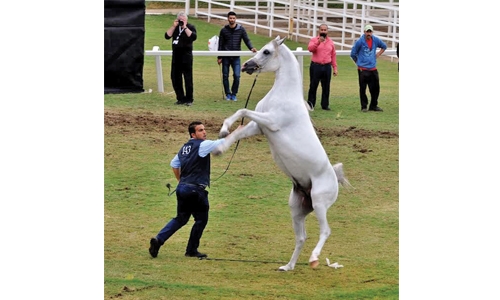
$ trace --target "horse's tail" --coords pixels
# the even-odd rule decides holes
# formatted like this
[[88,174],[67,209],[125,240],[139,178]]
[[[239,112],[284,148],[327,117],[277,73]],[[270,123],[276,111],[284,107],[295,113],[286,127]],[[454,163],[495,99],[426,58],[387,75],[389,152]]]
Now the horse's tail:
[[335,163],[337,164],[333,165],[333,168],[336,174],[338,181],[339,184],[347,188],[353,188],[346,177],[345,177],[343,169],[343,164],[341,163]]

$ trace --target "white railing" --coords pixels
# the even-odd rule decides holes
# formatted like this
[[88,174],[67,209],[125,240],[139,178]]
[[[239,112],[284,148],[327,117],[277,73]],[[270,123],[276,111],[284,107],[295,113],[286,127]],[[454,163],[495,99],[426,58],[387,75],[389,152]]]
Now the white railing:
[[[160,50],[158,46],[154,46],[152,50],[146,50],[145,53],[146,56],[154,56],[155,58],[157,79],[158,88],[158,92],[163,93],[164,91],[162,64],[161,57],[164,56],[172,56],[172,50]],[[252,56],[256,54],[251,51],[193,51],[193,56]],[[310,52],[299,47],[294,51],[292,49],[292,52],[296,57],[299,63],[303,79],[303,56],[311,56]],[[382,55],[391,56],[396,55],[396,49],[387,49]],[[350,55],[350,50],[337,50],[336,54],[341,56]]]
[[255,2],[240,0],[195,0],[194,11],[190,10],[190,0],[154,0],[160,1],[185,3],[185,13],[199,17],[207,18],[208,23],[212,19],[227,20],[227,12],[231,10],[236,12],[238,16],[238,22],[245,25],[255,33],[266,32],[269,37],[277,35],[286,36],[291,40],[299,41],[299,39],[307,40],[316,35],[319,25],[323,23],[328,25],[331,36],[339,50],[351,49],[354,41],[362,35],[364,26],[369,23],[374,27],[375,33],[380,38],[391,48],[395,48],[399,40],[399,3],[392,0],[381,2],[374,0],[273,0],[262,1],[255,0]]

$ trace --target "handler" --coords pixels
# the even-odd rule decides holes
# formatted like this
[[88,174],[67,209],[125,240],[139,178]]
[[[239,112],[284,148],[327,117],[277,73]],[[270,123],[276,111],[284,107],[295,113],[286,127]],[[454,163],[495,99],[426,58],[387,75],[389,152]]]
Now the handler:
[[194,217],[194,221],[186,249],[185,256],[203,258],[207,257],[207,255],[198,251],[200,240],[208,221],[209,203],[206,188],[210,186],[210,154],[217,146],[225,141],[225,139],[211,140],[206,140],[206,131],[202,122],[198,121],[194,121],[187,126],[190,137],[188,142],[184,144],[172,160],[170,164],[178,182],[176,190],[177,202],[177,216],[169,221],[164,228],[160,230],[156,237],[151,238],[149,252],[153,258],[157,257],[160,248],[173,234],[187,223],[191,215]]

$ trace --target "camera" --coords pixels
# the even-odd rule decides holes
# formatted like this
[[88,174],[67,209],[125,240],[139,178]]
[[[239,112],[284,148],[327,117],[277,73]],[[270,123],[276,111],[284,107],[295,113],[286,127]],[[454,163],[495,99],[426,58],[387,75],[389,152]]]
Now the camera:
[[182,27],[183,25],[184,27],[184,22],[182,20],[178,20],[178,25]]
[[326,38],[327,34],[325,33],[320,33],[320,36],[324,38]]

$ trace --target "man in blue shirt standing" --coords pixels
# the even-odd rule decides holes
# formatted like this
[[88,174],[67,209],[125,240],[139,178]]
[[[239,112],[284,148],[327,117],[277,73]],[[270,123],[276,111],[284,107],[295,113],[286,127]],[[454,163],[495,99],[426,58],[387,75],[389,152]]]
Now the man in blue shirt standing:
[[[379,76],[376,66],[376,59],[385,52],[387,45],[380,39],[373,35],[373,27],[367,24],[364,28],[364,34],[355,43],[351,51],[350,56],[356,64],[358,68],[359,92],[360,95],[361,111],[365,112],[369,111],[383,112],[382,108],[378,107],[378,99],[380,91]],[[368,85],[371,97],[370,103],[368,103],[368,99],[366,93],[366,88]],[[377,48],[381,49],[377,52]]]
[[183,145],[176,156],[172,159],[170,164],[178,182],[176,190],[177,202],[177,216],[169,221],[159,232],[155,237],[151,238],[149,252],[153,258],[157,257],[160,248],[173,234],[187,223],[191,215],[194,217],[194,221],[186,249],[185,256],[203,258],[207,257],[207,255],[198,251],[200,240],[208,221],[209,206],[208,195],[206,188],[210,186],[210,153],[226,139],[210,140],[206,140],[206,133],[204,125],[198,121],[194,121],[189,125],[188,129],[190,137],[189,141]]
[[[219,39],[219,51],[241,51],[241,41],[243,40],[248,49],[255,53],[257,49],[253,47],[245,29],[242,25],[236,23],[236,13],[231,10],[228,14],[228,25],[226,25],[220,30]],[[218,56],[218,64],[222,64],[222,71],[224,91],[226,95],[226,100],[237,101],[237,94],[239,90],[241,64],[239,56],[230,57],[226,56]],[[229,69],[230,65],[233,71],[233,83],[231,89],[229,87]]]

